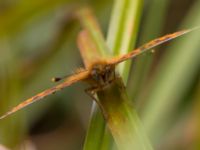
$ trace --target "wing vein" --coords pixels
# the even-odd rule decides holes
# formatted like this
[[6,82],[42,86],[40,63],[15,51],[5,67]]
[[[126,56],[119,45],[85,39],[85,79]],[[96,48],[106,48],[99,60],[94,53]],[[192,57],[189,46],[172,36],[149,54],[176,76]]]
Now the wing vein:
[[22,102],[16,106],[14,107],[9,111],[0,117],[0,119],[2,119],[8,116],[25,107],[37,101],[42,99],[47,96],[56,92],[62,89],[71,85],[72,84],[84,79],[88,78],[89,73],[86,69],[86,71],[81,72],[77,74],[75,74],[67,78],[63,83],[59,84],[56,86],[48,89],[42,92],[41,92],[34,96]]
[[126,54],[119,56],[116,57],[109,60],[108,59],[108,63],[113,64],[117,64],[129,59],[133,58],[141,54],[146,51],[151,49],[166,42],[171,40],[188,33],[195,30],[199,29],[200,27],[196,27],[191,29],[185,30],[184,30],[172,33],[173,34],[168,34],[164,36],[157,38],[139,47],[132,51],[127,54]]

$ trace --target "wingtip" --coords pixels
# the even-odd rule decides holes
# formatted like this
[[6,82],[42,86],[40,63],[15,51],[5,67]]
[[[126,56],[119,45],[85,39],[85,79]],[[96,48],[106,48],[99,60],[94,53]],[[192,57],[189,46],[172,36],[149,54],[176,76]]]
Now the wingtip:
[[189,29],[186,30],[186,33],[193,31],[198,30],[200,29],[200,26],[196,26],[194,27],[193,27]]
[[0,120],[1,120],[12,114],[12,112],[10,111],[4,114],[5,115],[0,116]]
[[0,116],[0,120],[4,119],[7,115],[2,115],[4,116]]

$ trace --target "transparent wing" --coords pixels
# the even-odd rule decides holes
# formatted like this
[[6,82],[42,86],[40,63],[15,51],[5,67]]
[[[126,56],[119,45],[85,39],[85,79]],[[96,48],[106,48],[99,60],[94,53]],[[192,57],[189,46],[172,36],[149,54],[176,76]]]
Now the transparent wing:
[[89,74],[90,73],[86,70],[84,71],[83,71],[77,74],[75,74],[67,78],[66,79],[64,82],[56,86],[46,90],[28,99],[14,107],[9,111],[0,117],[0,119],[2,119],[8,116],[25,107],[37,101],[42,99],[47,96],[56,92],[62,89],[71,85],[72,84],[84,79],[88,78]]
[[109,60],[108,61],[109,64],[115,64],[125,61],[125,60],[133,58],[139,55],[144,52],[164,43],[178,37],[195,30],[200,28],[200,27],[196,27],[191,29],[179,31],[171,34],[168,34],[164,36],[153,40],[132,51],[127,54],[120,56],[118,56]]

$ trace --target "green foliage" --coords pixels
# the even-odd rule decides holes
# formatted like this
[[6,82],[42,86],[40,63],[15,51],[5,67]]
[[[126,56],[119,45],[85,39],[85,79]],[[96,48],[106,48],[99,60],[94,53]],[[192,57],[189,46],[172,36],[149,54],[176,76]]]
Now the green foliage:
[[[81,84],[70,87],[51,96],[42,101],[27,108],[5,119],[0,121],[0,143],[12,149],[22,146],[30,150],[31,144],[40,149],[48,150],[59,149],[97,149],[101,150],[116,149],[127,149],[143,145],[146,149],[150,149],[149,138],[155,149],[199,149],[200,128],[199,113],[199,72],[200,68],[199,57],[199,31],[195,32],[177,39],[169,44],[165,44],[154,53],[147,53],[134,59],[132,67],[130,61],[120,66],[118,70],[127,85],[128,97],[125,90],[117,93],[115,87],[113,92],[102,91],[99,95],[104,101],[107,112],[115,119],[124,113],[129,123],[122,126],[120,122],[108,122],[108,127],[100,111],[94,103],[91,108],[91,101],[83,91],[86,87]],[[176,31],[178,25],[181,29],[199,26],[200,22],[199,0],[194,1],[194,7],[189,0],[176,5],[177,0],[167,1],[154,0],[146,1],[140,0],[90,1],[72,0],[42,1],[37,0],[31,1],[24,0],[14,1],[1,0],[0,5],[0,109],[1,114],[21,101],[43,90],[56,85],[50,82],[51,77],[66,75],[82,65],[82,60],[77,47],[76,40],[81,28],[92,29],[90,33],[104,57],[123,54],[148,41],[159,36]],[[82,28],[79,21],[72,20],[71,14],[75,9],[89,6],[94,10],[94,14],[100,23],[101,29],[94,29],[86,20],[82,19]],[[124,105],[119,105],[116,98],[120,95],[124,96],[125,101]],[[126,139],[137,138],[137,142],[131,142]],[[101,32],[107,34],[106,43]],[[183,22],[179,21],[178,14],[182,15]],[[130,97],[134,104],[128,105]],[[126,131],[124,126],[129,126],[130,130]],[[191,6],[189,13],[187,10],[186,6]],[[128,134],[137,131],[136,135]],[[91,113],[90,122],[89,117],[90,109]],[[170,12],[177,15],[169,15]],[[100,30],[93,34],[94,30]]]

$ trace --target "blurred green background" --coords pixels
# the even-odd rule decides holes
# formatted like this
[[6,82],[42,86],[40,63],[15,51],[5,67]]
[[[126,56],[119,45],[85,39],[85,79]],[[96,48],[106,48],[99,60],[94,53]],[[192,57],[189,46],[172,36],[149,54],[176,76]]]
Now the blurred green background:
[[[94,11],[102,28],[103,32],[106,38],[110,16],[114,1],[110,0],[53,0],[49,1],[45,0],[36,0],[32,1],[20,0],[0,0],[0,113],[6,112],[11,107],[41,91],[55,85],[49,80],[55,76],[61,76],[72,73],[76,68],[83,67],[83,63],[80,56],[76,43],[76,39],[77,35],[80,30],[80,25],[78,21],[71,21],[70,14],[74,7],[83,7],[88,4]],[[134,59],[127,87],[127,90],[137,109],[149,137],[156,149],[177,150],[177,149],[192,150],[200,149],[200,121],[199,117],[200,103],[199,104],[200,96],[200,55],[199,46],[200,34],[196,32],[161,46],[155,53],[147,53]],[[0,143],[11,149],[44,150],[77,150],[82,149],[89,121],[92,101],[84,92],[86,85],[80,83],[69,87],[41,101],[28,107],[4,120],[0,120]],[[143,7],[142,18],[140,23],[137,44],[140,45],[150,40],[165,34],[173,32],[184,28],[188,28],[200,25],[200,0],[146,0]]]

